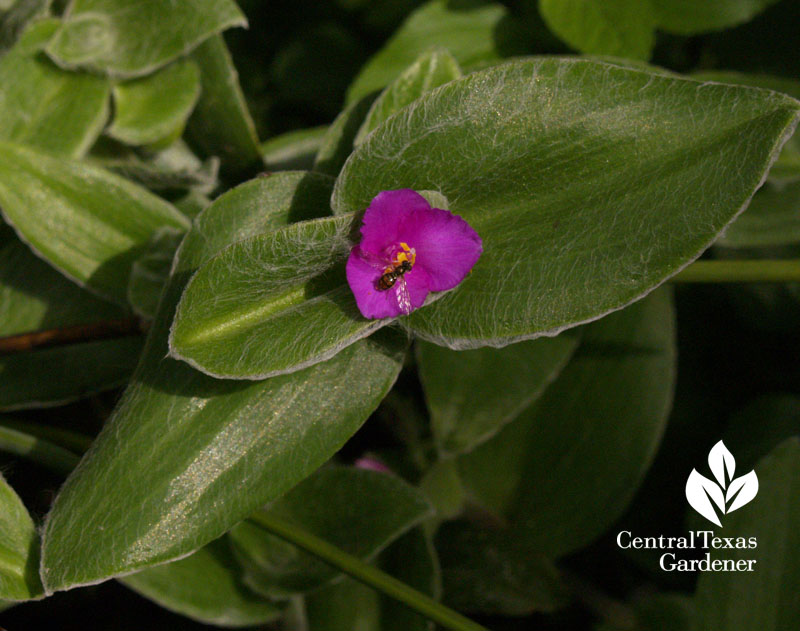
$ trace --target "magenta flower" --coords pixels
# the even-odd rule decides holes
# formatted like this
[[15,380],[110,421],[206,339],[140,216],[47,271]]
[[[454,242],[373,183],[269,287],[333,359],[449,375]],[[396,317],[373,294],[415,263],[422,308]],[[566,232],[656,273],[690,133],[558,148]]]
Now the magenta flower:
[[431,207],[425,198],[410,188],[380,192],[364,213],[361,242],[352,248],[346,267],[347,279],[363,317],[375,319],[407,314],[423,305],[429,293],[448,290],[458,285],[476,263],[482,252],[482,239],[462,218],[446,210]]
[[382,473],[392,473],[391,469],[381,461],[374,457],[370,456],[363,456],[354,462],[354,466],[357,468],[375,471]]

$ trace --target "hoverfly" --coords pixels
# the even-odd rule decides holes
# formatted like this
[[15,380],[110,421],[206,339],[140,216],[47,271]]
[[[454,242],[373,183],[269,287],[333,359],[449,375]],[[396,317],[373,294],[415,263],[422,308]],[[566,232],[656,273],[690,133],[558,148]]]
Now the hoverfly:
[[398,305],[402,312],[406,314],[410,313],[412,310],[411,300],[405,277],[405,275],[412,270],[417,253],[404,242],[400,244],[401,249],[391,261],[386,266],[376,267],[376,269],[382,269],[382,274],[378,279],[376,283],[376,288],[380,291],[387,291],[396,286],[397,288],[397,297]]

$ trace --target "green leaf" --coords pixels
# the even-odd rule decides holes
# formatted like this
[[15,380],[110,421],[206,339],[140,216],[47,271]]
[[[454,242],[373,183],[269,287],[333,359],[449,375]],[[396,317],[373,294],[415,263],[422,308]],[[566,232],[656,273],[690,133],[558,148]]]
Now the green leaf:
[[192,219],[205,209],[211,204],[211,200],[205,195],[196,190],[191,190],[173,203],[183,214]]
[[561,335],[554,338],[545,338],[523,342],[500,349],[486,348],[463,351],[454,351],[424,342],[417,344],[419,372],[431,417],[431,427],[440,453],[445,457],[467,452],[489,439],[535,401],[564,368],[577,346],[578,336]]
[[149,76],[117,84],[113,89],[115,112],[114,119],[107,132],[111,137],[131,145],[151,145],[168,138],[173,138],[181,135],[187,120],[199,98],[201,89],[199,67],[193,61],[186,59],[176,62]]
[[435,461],[426,471],[419,483],[420,488],[435,507],[438,519],[452,519],[461,513],[467,500],[466,494],[462,484],[455,458]]
[[632,0],[539,0],[539,9],[542,17],[550,29],[565,42],[580,52],[589,54],[608,55],[644,60],[649,60],[655,41],[655,19],[650,1]]
[[344,261],[351,246],[352,216],[319,219],[291,225],[285,228],[237,242],[201,266],[189,282],[178,306],[169,339],[171,355],[210,375],[221,378],[260,379],[295,371],[332,357],[350,344],[369,335],[385,325],[386,321],[364,319],[359,313],[344,274]]
[[768,181],[756,193],[746,212],[739,216],[735,222],[728,227],[715,244],[716,247],[737,248],[748,248],[770,246],[779,246],[800,243],[800,181],[784,184],[775,184]]
[[437,87],[462,76],[458,63],[446,49],[437,48],[423,54],[383,91],[372,105],[354,141],[355,146],[360,144],[367,135],[393,114],[414,101],[423,94]]
[[162,565],[119,579],[125,585],[145,597],[172,611],[202,623],[228,627],[246,626],[269,623],[280,617],[281,609],[273,603],[262,598],[245,587],[241,582],[241,570],[231,552],[227,538],[222,538],[209,544],[186,558],[167,564]]
[[224,170],[233,171],[243,170],[260,163],[260,151],[257,133],[238,80],[238,76],[230,54],[221,35],[210,38],[194,52],[193,59],[200,65],[201,73],[202,93],[188,125],[188,133],[193,143],[206,155],[220,157]]
[[19,601],[42,597],[42,588],[38,574],[38,562],[39,540],[35,526],[28,512],[17,495],[0,474],[0,599],[8,601]]
[[335,214],[362,211],[379,191],[403,188],[440,191],[450,201],[450,210],[466,219],[483,238],[483,255],[465,281],[439,301],[412,314],[404,321],[421,338],[454,348],[500,345],[555,332],[595,319],[642,297],[696,258],[746,205],[796,124],[800,103],[787,97],[751,88],[709,85],[584,60],[544,58],[511,62],[458,79],[424,96],[375,130],[353,153],[338,178],[332,201]]
[[550,612],[564,603],[565,591],[556,568],[538,551],[530,547],[525,540],[488,527],[478,527],[463,521],[446,522],[439,530],[435,542],[441,560],[445,604],[464,612],[517,616],[528,615],[534,612]]
[[[309,629],[317,631],[432,631],[434,627],[430,621],[407,607],[352,579],[345,578],[312,593],[305,597],[305,610]],[[438,563],[430,541],[421,528],[416,528],[397,540],[380,555],[379,563],[388,573],[425,594],[438,599],[441,590]]]
[[724,530],[715,534],[727,537],[755,537],[758,548],[710,550],[711,559],[732,560],[755,559],[754,572],[738,571],[701,572],[697,586],[696,603],[701,623],[699,628],[720,631],[790,630],[795,627],[800,615],[800,602],[797,597],[797,586],[800,582],[800,504],[796,501],[800,490],[800,441],[795,436],[782,443],[756,465],[755,470],[759,480],[758,494],[752,503],[725,516]]
[[248,25],[245,17],[232,0],[175,0],[168,2],[141,2],[137,0],[72,0],[61,26],[47,47],[47,53],[60,65],[67,67],[84,67],[116,77],[135,77],[147,75],[193,49],[209,37],[229,27]]
[[155,233],[148,244],[146,250],[132,265],[128,288],[128,300],[135,312],[143,318],[152,320],[156,313],[160,296],[169,276],[174,255],[183,237],[183,232],[170,228],[162,228]]
[[748,21],[779,0],[704,0],[700,2],[693,0],[654,0],[653,5],[656,15],[656,20],[660,29],[672,33],[683,35],[690,35],[703,32],[720,30],[734,26]]
[[262,158],[266,168],[270,171],[305,169],[312,169],[318,151],[328,130],[328,125],[292,131],[274,137],[261,144],[261,150]]
[[585,328],[582,343],[572,361],[535,404],[493,438],[457,461],[463,483],[473,500],[512,525],[507,537],[525,540],[525,544],[555,558],[582,547],[603,533],[628,505],[651,462],[661,438],[671,404],[675,372],[674,316],[668,291],[662,290]]
[[75,467],[80,459],[78,455],[45,439],[5,426],[5,419],[0,416],[0,450],[27,458],[32,461],[50,468],[58,473],[67,474]]
[[164,225],[186,230],[189,221],[168,203],[126,180],[96,167],[83,163],[58,160],[31,149],[0,141],[0,207],[4,217],[33,249],[61,272],[79,284],[113,300],[124,303],[130,267],[154,231]]
[[187,279],[198,265],[232,242],[314,215],[324,208],[330,195],[331,179],[315,174],[287,172],[249,181],[222,196],[196,218],[177,255],[172,274],[161,300],[141,363],[119,405],[79,467],[61,489],[45,526],[42,573],[49,592],[97,582],[186,555],[216,538],[269,501],[276,499],[330,458],[362,424],[395,381],[403,360],[403,344],[375,336],[348,348],[332,360],[288,376],[252,383],[215,380],[166,357],[168,328]]
[[219,158],[213,157],[201,161],[188,147],[184,141],[178,140],[164,149],[154,153],[149,150],[135,150],[110,140],[102,140],[92,148],[91,161],[99,166],[110,170],[151,190],[172,192],[189,189],[202,193],[209,193],[218,186]]
[[[143,344],[141,339],[133,337],[42,349],[31,352],[0,356],[0,410],[59,404],[124,383],[133,371]],[[35,331],[123,318],[127,315],[122,309],[96,297],[69,281],[33,254],[28,247],[13,237],[0,246],[0,337]]]
[[85,153],[99,135],[108,117],[109,84],[106,79],[92,75],[67,72],[60,69],[42,55],[41,51],[60,23],[56,19],[47,19],[34,24],[24,32],[17,44],[0,60],[0,139],[25,144],[62,156],[77,157]]
[[0,337],[44,329],[57,328],[125,317],[125,311],[113,304],[98,298],[69,281],[39,258],[35,256],[25,244],[12,237],[7,243],[0,243]]
[[[706,71],[692,74],[692,78],[702,81],[712,81],[722,83],[763,88],[786,94],[796,99],[800,99],[800,81],[770,75],[758,74],[749,74],[727,71]],[[800,135],[795,133],[785,144],[778,158],[770,170],[768,179],[772,182],[782,184],[800,179]]]
[[339,115],[330,126],[323,138],[315,158],[313,170],[325,174],[336,177],[353,149],[355,138],[377,94],[373,92],[349,104]]
[[[320,470],[302,482],[266,509],[305,531],[322,538],[348,553],[363,559],[372,559],[384,548],[430,514],[431,508],[424,496],[398,477],[354,467],[333,467]],[[247,570],[246,583],[260,594],[275,598],[283,598],[313,590],[335,578],[338,574],[335,569],[289,543],[267,532],[255,522],[246,521],[231,530],[230,536],[238,556]]]
[[64,404],[99,392],[124,385],[132,374],[143,348],[144,340],[139,335],[123,338],[73,344],[0,357],[0,410],[47,407]]
[[501,33],[500,25],[508,17],[508,12],[501,4],[469,1],[460,3],[434,0],[421,6],[408,17],[380,51],[367,62],[349,88],[346,99],[350,104],[375,90],[383,88],[395,79],[423,53],[433,46],[445,47],[462,66],[468,68],[482,62],[499,60],[501,56],[498,50],[498,37]]
[[4,0],[0,0],[0,56],[6,53],[17,41],[22,32],[34,21],[49,16],[52,0],[12,0],[6,10],[2,8]]
[[345,579],[311,594],[305,600],[305,618],[308,630],[319,631],[382,631],[381,623],[380,596],[375,590],[355,580]]
[[[442,586],[441,570],[436,552],[424,526],[412,530],[390,545],[380,556],[379,563],[385,572],[428,596],[437,600],[441,598]],[[432,622],[397,601],[381,594],[381,631],[433,631],[434,627]]]

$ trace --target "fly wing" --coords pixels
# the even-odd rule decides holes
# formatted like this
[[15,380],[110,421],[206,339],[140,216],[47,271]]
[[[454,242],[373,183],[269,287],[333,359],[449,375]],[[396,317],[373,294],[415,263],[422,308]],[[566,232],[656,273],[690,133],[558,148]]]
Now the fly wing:
[[396,294],[398,305],[402,313],[407,314],[411,313],[412,309],[411,299],[408,287],[404,276],[400,276],[397,281],[395,286],[396,288]]

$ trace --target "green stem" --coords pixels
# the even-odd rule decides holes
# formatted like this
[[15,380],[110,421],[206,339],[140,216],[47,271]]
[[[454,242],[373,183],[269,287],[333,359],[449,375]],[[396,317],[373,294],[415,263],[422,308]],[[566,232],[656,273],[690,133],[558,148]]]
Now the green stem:
[[67,474],[71,472],[81,458],[77,455],[52,443],[28,434],[0,425],[0,450],[23,456],[52,469],[59,473]]
[[453,631],[487,631],[487,629],[378,569],[345,552],[312,534],[265,511],[261,511],[247,519],[273,534],[291,543],[316,556],[330,565],[363,583],[402,603],[444,627]]
[[9,417],[1,417],[0,425],[44,440],[57,446],[79,455],[84,454],[92,444],[92,437],[72,431],[46,425],[42,425]]
[[752,282],[778,283],[783,282],[800,282],[800,260],[700,260],[692,264],[670,280],[676,283],[729,283]]

